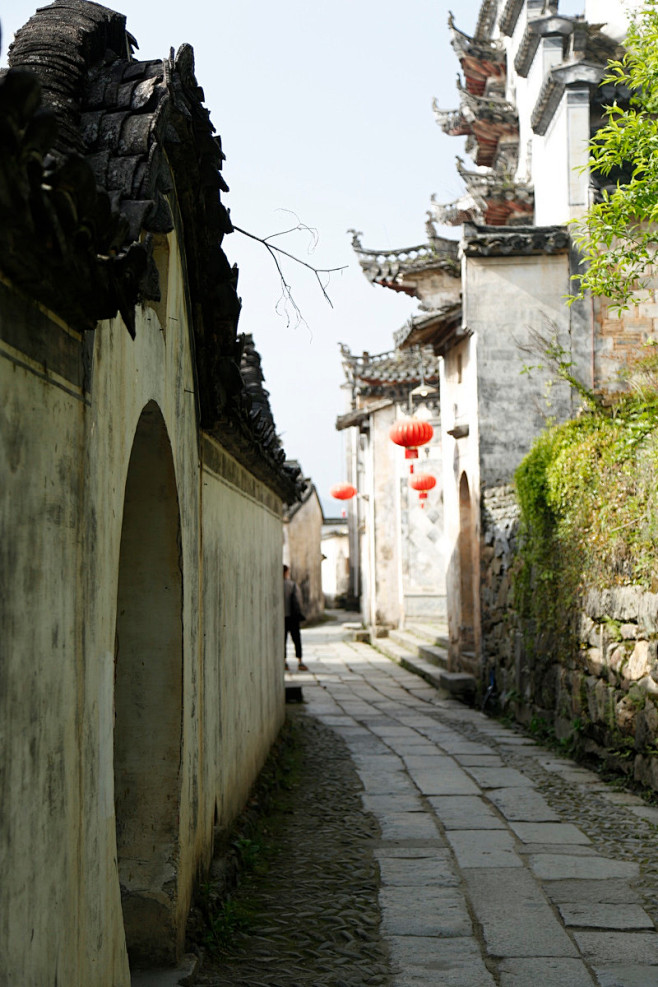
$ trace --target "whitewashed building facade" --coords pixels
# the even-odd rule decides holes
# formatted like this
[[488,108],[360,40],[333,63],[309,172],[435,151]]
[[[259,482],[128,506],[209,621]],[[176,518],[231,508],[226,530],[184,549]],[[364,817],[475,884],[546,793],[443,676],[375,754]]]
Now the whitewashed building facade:
[[[514,471],[547,421],[569,418],[578,410],[578,400],[567,384],[552,385],[548,369],[525,373],[527,365],[541,363],[538,336],[561,345],[584,384],[595,389],[608,385],[625,356],[654,330],[650,299],[623,319],[613,318],[606,304],[588,298],[567,308],[565,300],[580,262],[567,224],[583,215],[602,183],[587,171],[588,139],[603,119],[603,106],[629,94],[600,86],[608,59],[618,55],[634,3],[588,0],[581,15],[562,15],[554,0],[483,0],[475,29],[466,35],[450,16],[448,28],[461,71],[455,110],[434,104],[436,120],[446,134],[466,138],[465,149],[473,163],[456,162],[466,190],[458,201],[447,204],[432,201],[426,244],[403,250],[367,250],[355,234],[354,248],[365,275],[372,282],[418,297],[421,312],[396,338],[399,351],[427,345],[440,360],[440,403],[444,533],[442,541],[452,669],[469,672],[483,682],[489,663],[513,665],[519,658],[517,643],[506,631],[505,621],[517,511],[511,485]],[[453,249],[458,257],[459,277],[437,277],[437,269]],[[439,227],[453,227],[459,240],[439,235]]]

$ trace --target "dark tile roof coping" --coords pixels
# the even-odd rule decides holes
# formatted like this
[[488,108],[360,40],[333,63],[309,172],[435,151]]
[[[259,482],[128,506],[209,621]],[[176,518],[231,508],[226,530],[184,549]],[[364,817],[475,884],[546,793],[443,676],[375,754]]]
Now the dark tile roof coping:
[[352,410],[337,417],[335,428],[339,431],[352,427],[357,427],[361,425],[374,413],[378,411],[394,405],[395,402],[389,398],[384,398],[372,402],[359,409]]
[[569,229],[565,226],[522,226],[504,227],[478,226],[474,224],[465,224],[462,245],[464,253],[467,257],[516,256],[563,253],[569,249],[570,243]]
[[566,37],[573,33],[575,25],[576,18],[556,15],[550,15],[546,17],[540,17],[528,22],[516,55],[514,65],[516,71],[519,76],[526,78],[536,55],[542,38],[552,36],[559,36]]
[[605,73],[605,66],[600,63],[585,61],[578,61],[570,64],[557,66],[551,70],[544,81],[531,116],[531,125],[534,132],[542,136],[546,133],[567,88],[586,87],[593,88],[599,85]]

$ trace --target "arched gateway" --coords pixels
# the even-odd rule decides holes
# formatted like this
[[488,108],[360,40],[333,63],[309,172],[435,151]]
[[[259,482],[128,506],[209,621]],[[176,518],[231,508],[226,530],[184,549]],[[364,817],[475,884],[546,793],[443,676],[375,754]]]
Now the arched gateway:
[[114,778],[118,866],[126,940],[131,965],[175,963],[177,943],[176,914],[179,829],[183,656],[183,587],[179,506],[172,453],[164,420],[155,402],[148,402],[138,422],[127,475],[121,541],[117,601],[115,679]]

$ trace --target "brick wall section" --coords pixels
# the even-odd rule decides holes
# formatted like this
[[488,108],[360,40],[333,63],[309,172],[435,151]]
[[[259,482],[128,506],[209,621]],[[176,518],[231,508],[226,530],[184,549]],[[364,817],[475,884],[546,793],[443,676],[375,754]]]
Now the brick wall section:
[[658,279],[652,278],[648,288],[637,293],[637,304],[620,314],[607,299],[593,299],[593,312],[597,333],[595,356],[595,387],[604,386],[606,390],[618,390],[622,385],[617,379],[617,372],[630,358],[638,354],[644,342],[651,338],[658,338]]

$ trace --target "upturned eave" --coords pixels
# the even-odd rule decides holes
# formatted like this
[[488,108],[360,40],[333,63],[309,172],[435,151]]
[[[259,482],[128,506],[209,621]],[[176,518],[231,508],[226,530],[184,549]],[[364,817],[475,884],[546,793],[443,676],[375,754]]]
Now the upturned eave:
[[406,278],[433,271],[440,271],[456,278],[460,276],[457,241],[435,236],[430,242],[411,247],[385,251],[372,250],[361,247],[360,234],[353,232],[352,245],[364,274],[369,281],[387,288],[413,295],[417,292],[414,285],[404,283]]

